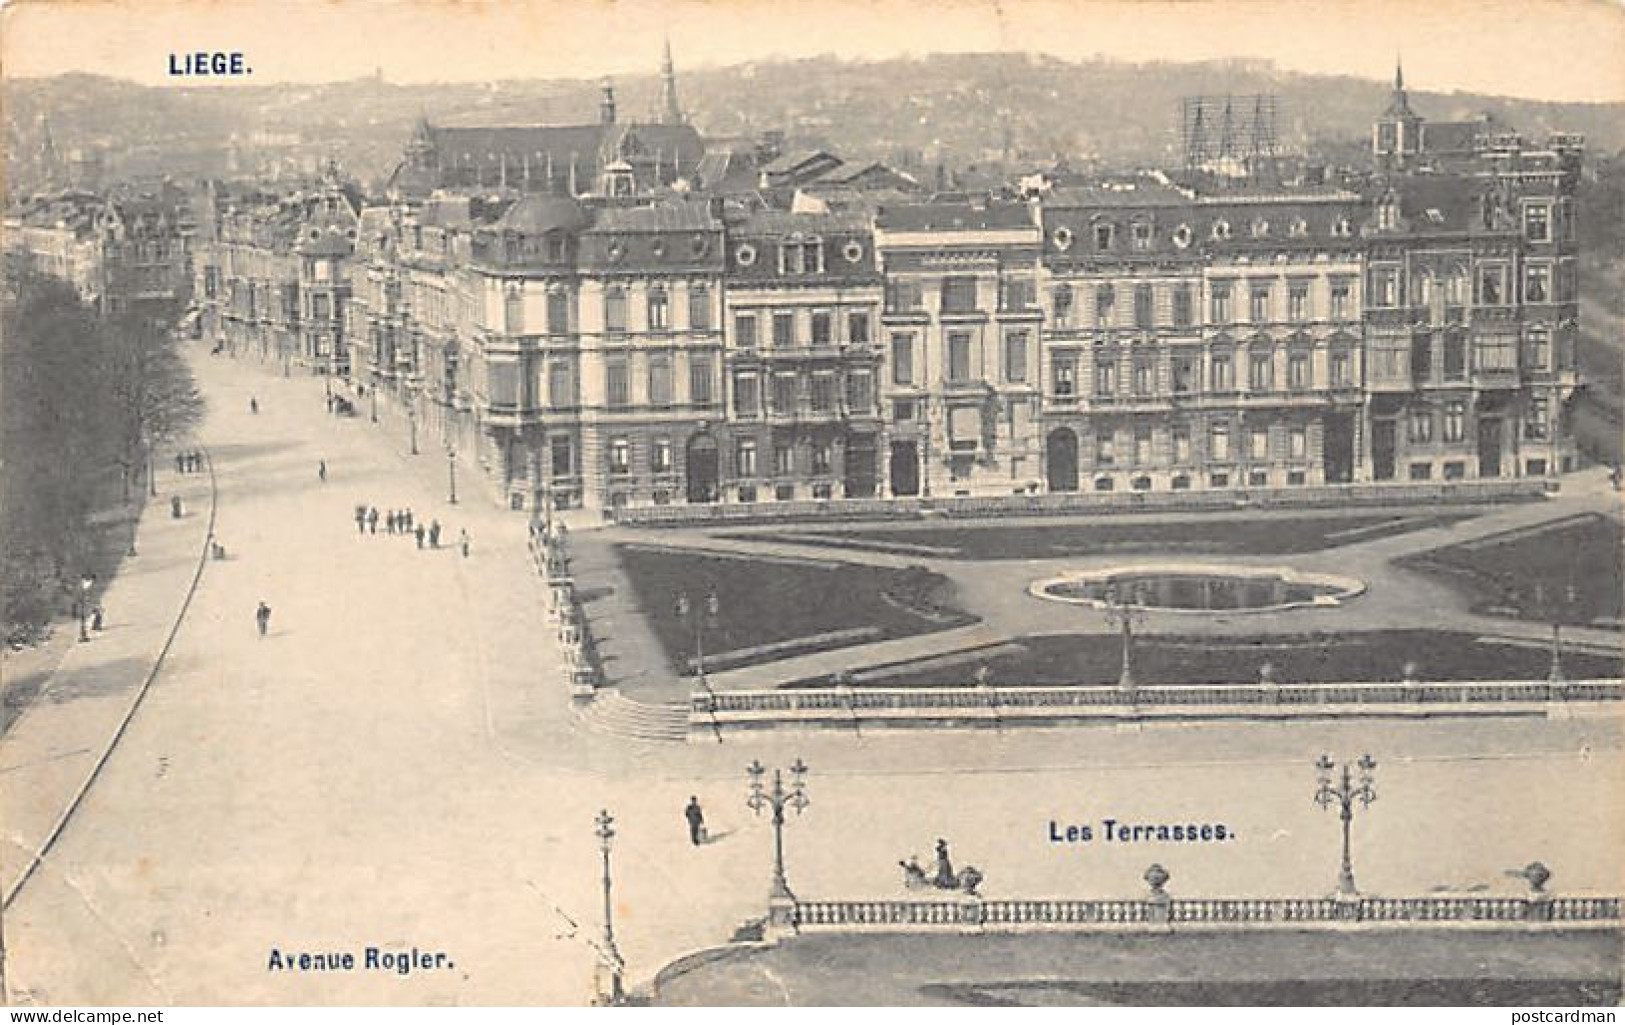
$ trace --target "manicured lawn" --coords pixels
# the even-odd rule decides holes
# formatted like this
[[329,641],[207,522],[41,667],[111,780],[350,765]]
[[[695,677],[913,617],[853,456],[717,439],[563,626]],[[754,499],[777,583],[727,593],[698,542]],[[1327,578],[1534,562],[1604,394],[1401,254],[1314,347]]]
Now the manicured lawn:
[[[1471,634],[1417,629],[1344,634],[1238,638],[1158,636],[1136,637],[1133,668],[1140,685],[1225,684],[1255,682],[1262,664],[1274,665],[1276,682],[1376,682],[1401,680],[1405,662],[1416,662],[1421,680],[1450,681],[1545,680],[1550,656],[1544,647],[1480,642]],[[990,685],[1083,686],[1117,683],[1121,662],[1121,641],[1113,635],[1048,635],[1022,638],[983,659],[970,658],[959,664],[910,669],[905,665],[853,673],[855,686],[895,687],[970,686],[979,667],[986,665]],[[1569,678],[1619,678],[1622,659],[1567,652],[1563,664]],[[828,679],[810,679],[788,684],[792,687],[828,686]]]
[[969,560],[1040,559],[1096,554],[1179,553],[1258,555],[1312,552],[1463,521],[1476,513],[1416,513],[1335,517],[1281,517],[1262,515],[1248,520],[1195,518],[1181,522],[1075,522],[1066,524],[969,526],[957,524],[928,527],[859,529],[830,533],[809,530],[744,535],[758,540],[772,538],[797,543],[899,552],[904,554]]
[[[705,626],[704,641],[708,659],[745,649],[806,639],[804,643],[731,660],[733,666],[749,665],[811,651],[908,636],[964,625],[974,619],[952,608],[952,583],[941,575],[922,570],[898,570],[839,562],[790,561],[759,557],[731,557],[628,544],[615,546],[642,610],[673,667],[685,672],[695,649],[694,616],[704,612],[706,595],[714,591],[717,597],[717,616]],[[691,608],[686,622],[678,617],[675,595],[685,590]]]
[[[1471,543],[1448,546],[1400,561],[1402,566],[1441,578],[1466,595],[1477,613],[1544,621],[1558,618],[1565,622],[1618,621],[1622,615],[1621,526],[1617,520],[1597,514],[1586,514],[1555,521],[1539,528],[1491,536]],[[1567,601],[1567,588],[1574,587],[1572,606]]]

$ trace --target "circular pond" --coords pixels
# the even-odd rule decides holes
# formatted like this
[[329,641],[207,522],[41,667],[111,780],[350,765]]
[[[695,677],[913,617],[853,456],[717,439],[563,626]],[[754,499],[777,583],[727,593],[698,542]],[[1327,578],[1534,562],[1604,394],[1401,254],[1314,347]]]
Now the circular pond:
[[1329,574],[1302,573],[1288,568],[1176,564],[1102,568],[1034,581],[1028,591],[1040,599],[1104,608],[1116,602],[1177,613],[1242,612],[1273,611],[1305,607],[1335,607],[1361,594],[1365,585],[1357,579]]

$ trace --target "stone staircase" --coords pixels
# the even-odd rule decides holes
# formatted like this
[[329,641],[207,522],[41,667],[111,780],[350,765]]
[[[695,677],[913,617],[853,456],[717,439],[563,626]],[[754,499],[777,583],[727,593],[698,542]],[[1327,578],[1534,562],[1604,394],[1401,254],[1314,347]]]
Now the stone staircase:
[[686,742],[689,728],[689,706],[684,703],[669,703],[649,704],[629,699],[616,688],[604,688],[589,702],[577,710],[581,720],[597,731],[617,737],[656,742]]

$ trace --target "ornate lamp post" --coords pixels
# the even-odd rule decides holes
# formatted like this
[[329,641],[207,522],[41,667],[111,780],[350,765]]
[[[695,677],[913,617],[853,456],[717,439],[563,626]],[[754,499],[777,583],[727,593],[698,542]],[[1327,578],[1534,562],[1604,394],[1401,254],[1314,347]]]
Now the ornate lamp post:
[[1105,595],[1106,607],[1105,612],[1107,624],[1121,630],[1121,666],[1118,687],[1125,691],[1133,691],[1136,687],[1133,669],[1133,629],[1146,621],[1147,613],[1140,603],[1138,589],[1128,601],[1123,600],[1120,590],[1115,583],[1108,587]]
[[774,768],[771,788],[764,785],[766,769],[756,760],[746,768],[751,780],[747,805],[759,816],[764,809],[771,809],[774,832],[774,860],[769,902],[784,902],[793,904],[795,897],[788,886],[784,865],[782,840],[786,806],[800,814],[810,802],[805,793],[805,775],[809,769],[800,758],[788,768],[793,779],[788,789],[784,786],[782,770]]
[[1572,583],[1562,590],[1561,597],[1549,598],[1545,586],[1537,583],[1534,587],[1535,606],[1550,619],[1551,634],[1548,684],[1562,684],[1566,678],[1562,664],[1561,643],[1561,629],[1564,622],[1572,618],[1579,604],[1578,590]]
[[719,614],[719,602],[715,591],[711,590],[706,594],[703,613],[693,609],[687,591],[679,591],[675,598],[675,612],[678,618],[686,623],[692,617],[695,636],[695,655],[696,675],[702,683],[706,680],[703,642],[705,629],[708,623],[714,627]]
[[617,948],[613,928],[612,882],[611,865],[611,843],[615,835],[613,817],[604,809],[595,818],[595,834],[598,838],[602,859],[603,935],[601,945],[598,984],[599,1001],[610,1004],[621,1004],[624,999],[624,962]]
[[[1350,766],[1346,761],[1339,767],[1324,753],[1315,764],[1319,781],[1314,801],[1324,809],[1335,806],[1339,808],[1342,827],[1342,844],[1338,891],[1339,897],[1350,898],[1358,895],[1353,873],[1350,850],[1350,829],[1356,802],[1369,806],[1377,797],[1374,787],[1374,773],[1376,763],[1369,754],[1363,754],[1356,764],[1360,772],[1358,783],[1352,782]],[[1340,779],[1336,774],[1340,767]]]

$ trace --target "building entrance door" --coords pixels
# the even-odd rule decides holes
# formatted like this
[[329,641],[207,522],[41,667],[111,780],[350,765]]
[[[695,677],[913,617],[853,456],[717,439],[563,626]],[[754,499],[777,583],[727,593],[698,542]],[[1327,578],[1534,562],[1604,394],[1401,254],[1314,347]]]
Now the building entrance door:
[[916,496],[919,492],[919,468],[917,444],[912,441],[896,441],[891,444],[890,453],[890,475],[891,491],[894,496]]
[[1479,476],[1483,478],[1492,478],[1501,476],[1503,421],[1499,418],[1480,418],[1478,422],[1478,442]]
[[1354,466],[1354,423],[1352,415],[1347,413],[1330,413],[1324,421],[1323,458],[1326,483],[1338,484],[1352,482]]
[[1046,473],[1049,492],[1074,492],[1078,490],[1079,478],[1078,441],[1075,432],[1068,428],[1060,427],[1050,432],[1046,445]]
[[844,493],[847,498],[874,498],[877,481],[877,454],[874,437],[860,434],[850,439],[845,456]]
[[1396,421],[1391,419],[1372,420],[1372,449],[1373,479],[1378,480],[1391,480],[1395,478],[1396,458]]
[[694,436],[688,443],[686,455],[686,495],[688,503],[710,503],[718,500],[719,457],[716,443],[708,433]]

